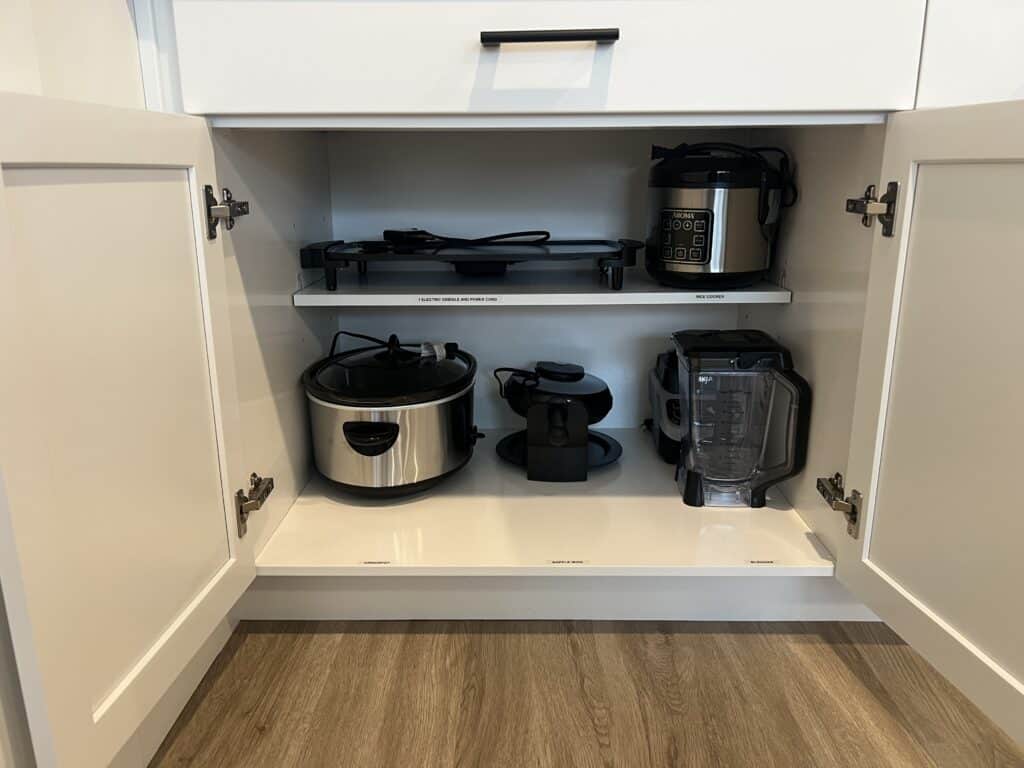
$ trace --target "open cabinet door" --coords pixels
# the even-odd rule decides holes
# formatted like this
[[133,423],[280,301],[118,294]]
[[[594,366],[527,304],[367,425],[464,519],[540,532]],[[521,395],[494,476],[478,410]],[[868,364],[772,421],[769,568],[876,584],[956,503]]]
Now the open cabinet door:
[[201,119],[0,94],[0,406],[0,574],[38,766],[106,767],[254,578],[253,554],[238,537],[232,491],[247,485],[238,447],[238,414],[221,241],[207,239],[203,184],[216,185],[212,146],[206,124]]
[[846,486],[863,492],[858,537],[844,537],[837,548],[837,578],[1018,741],[1024,741],[1024,557],[1024,508],[1018,495],[1024,467],[1024,310],[1024,101],[895,114],[888,123],[880,189],[890,181],[900,182],[894,236],[884,237],[876,221]]

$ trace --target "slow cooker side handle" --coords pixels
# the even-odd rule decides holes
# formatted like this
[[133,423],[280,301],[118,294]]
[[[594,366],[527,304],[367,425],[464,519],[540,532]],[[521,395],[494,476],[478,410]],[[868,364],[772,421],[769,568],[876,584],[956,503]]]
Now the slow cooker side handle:
[[364,456],[373,457],[381,455],[390,449],[396,443],[399,433],[399,424],[388,422],[348,421],[343,424],[342,430],[346,440],[353,450]]

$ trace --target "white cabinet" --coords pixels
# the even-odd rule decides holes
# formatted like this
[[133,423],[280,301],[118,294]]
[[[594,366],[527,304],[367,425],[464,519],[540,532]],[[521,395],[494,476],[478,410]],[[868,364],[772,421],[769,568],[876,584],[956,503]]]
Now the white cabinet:
[[1024,48],[1019,44],[1024,34],[1024,5],[1012,0],[978,0],[968,3],[957,0],[929,0],[916,108],[931,108],[1024,98]]
[[[894,238],[877,237],[871,264],[846,484],[864,492],[859,539],[837,538],[837,577],[1016,738],[1024,740],[1024,621],[1018,591],[1024,572],[1016,544],[1024,537],[1024,520],[1009,487],[1024,458],[1018,435],[1024,426],[1024,408],[1017,396],[1024,371],[1024,328],[1015,289],[1024,277],[1019,252],[1024,233],[1017,200],[1024,180],[1024,137],[1014,128],[1024,120],[1024,101],[898,114],[889,123],[881,179],[900,183],[904,203]],[[963,197],[964,190],[984,190],[984,195]]]
[[[880,112],[914,107],[925,0],[824,3],[811,0],[639,0],[586,3],[564,0],[491,1],[407,0],[392,2],[331,0],[173,0],[185,111],[215,116],[322,115],[456,116],[465,115],[629,115],[667,113]],[[591,29],[616,28],[619,39],[613,43],[559,42],[481,46],[482,31]]]
[[5,95],[0,108],[0,316],[0,574],[38,766],[106,766],[218,626],[254,577],[253,551],[237,537],[233,491],[244,484],[222,244],[205,240],[202,181],[214,181],[212,145],[206,125],[198,119]]
[[[1024,103],[898,114],[885,126],[746,130],[742,141],[797,144],[803,196],[787,226],[776,286],[708,301],[643,290],[613,302],[596,290],[552,295],[544,280],[466,309],[408,302],[408,293],[353,288],[333,299],[296,285],[298,245],[330,236],[369,235],[394,214],[402,224],[453,227],[464,210],[478,229],[517,216],[619,231],[643,219],[643,167],[651,141],[693,140],[688,132],[392,136],[234,130],[213,137],[200,119],[5,96],[0,134],[0,344],[9,368],[0,379],[0,573],[40,765],[104,766],[242,596],[247,615],[329,617],[338,606],[367,618],[390,600],[408,614],[555,615],[565,594],[591,614],[712,617],[741,601],[793,606],[792,616],[818,619],[832,573],[1016,738],[1024,738],[1024,627],[1013,609],[1024,571],[1012,547],[1024,534],[1007,479],[1021,462],[1021,324],[1013,290],[1023,276],[1014,254],[1023,235],[1015,203],[1024,157]],[[511,473],[493,457],[494,431],[464,471],[436,493],[397,504],[360,502],[311,477],[300,374],[343,322],[352,331],[463,339],[486,370],[529,348],[606,366],[618,404],[612,427],[635,427],[642,415],[645,369],[671,329],[755,325],[782,337],[816,391],[808,469],[761,510],[695,510],[681,505],[668,468],[636,430],[620,438],[630,454],[611,472],[576,488],[542,489]],[[900,184],[893,238],[843,211],[844,198],[890,180]],[[203,184],[226,184],[252,203],[252,213],[213,241],[206,239]],[[814,491],[814,478],[838,471],[863,495],[857,538]],[[279,476],[280,488],[239,539],[232,498],[253,470]],[[494,396],[480,376],[478,417],[500,422]],[[502,160],[500,190],[488,197],[488,146]],[[459,295],[441,279],[431,290]]]

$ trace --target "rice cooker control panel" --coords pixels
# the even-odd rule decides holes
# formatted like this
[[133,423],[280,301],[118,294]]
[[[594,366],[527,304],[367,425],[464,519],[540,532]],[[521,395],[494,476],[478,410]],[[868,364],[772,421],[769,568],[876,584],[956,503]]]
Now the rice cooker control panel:
[[707,209],[671,209],[661,209],[659,227],[659,237],[660,257],[662,261],[687,264],[709,264],[711,249],[712,211]]

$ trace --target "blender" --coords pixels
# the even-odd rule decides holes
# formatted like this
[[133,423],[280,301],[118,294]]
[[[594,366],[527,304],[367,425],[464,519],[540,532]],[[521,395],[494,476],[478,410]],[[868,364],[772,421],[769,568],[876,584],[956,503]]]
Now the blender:
[[791,353],[765,333],[754,330],[680,331],[672,335],[678,358],[681,415],[681,440],[677,479],[685,504],[692,506],[737,506],[764,507],[766,489],[801,471],[806,461],[811,394],[809,384],[793,370]]

